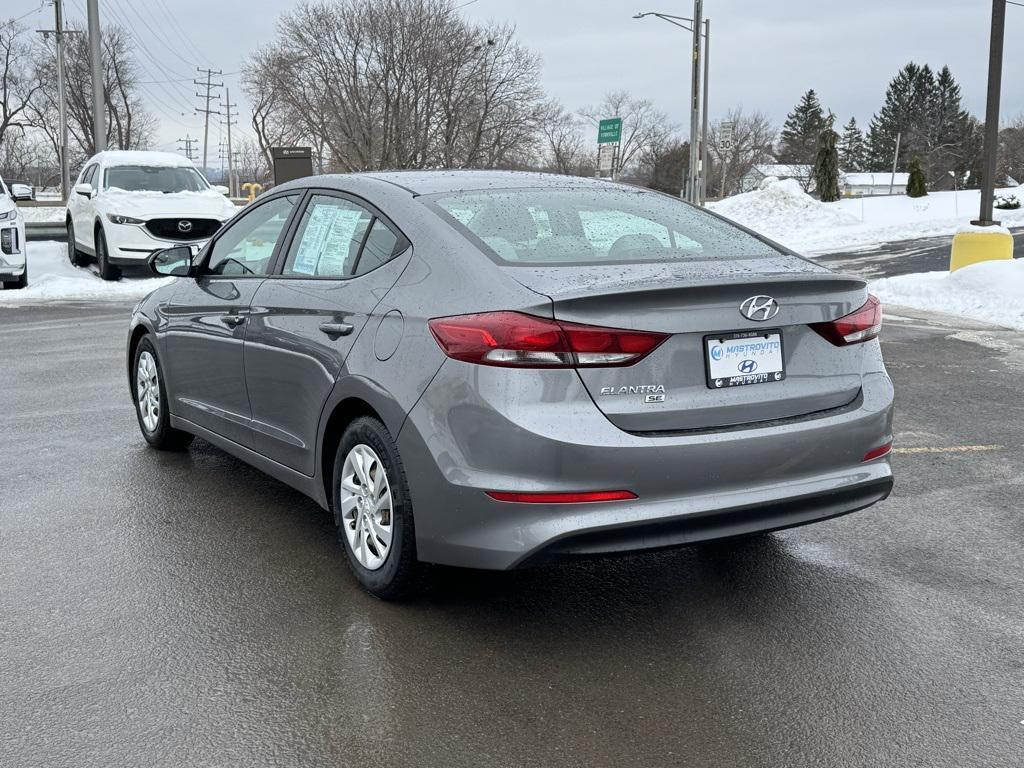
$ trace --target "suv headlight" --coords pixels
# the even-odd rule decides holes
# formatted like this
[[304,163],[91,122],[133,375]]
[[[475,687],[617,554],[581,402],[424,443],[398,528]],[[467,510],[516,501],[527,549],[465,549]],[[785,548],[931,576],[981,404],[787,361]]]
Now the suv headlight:
[[132,225],[145,224],[144,220],[122,215],[112,214],[107,214],[108,220],[114,224],[123,225]]
[[9,219],[13,219],[17,218],[18,213],[18,209],[16,208],[9,211],[4,212],[0,212],[0,221],[4,221]]

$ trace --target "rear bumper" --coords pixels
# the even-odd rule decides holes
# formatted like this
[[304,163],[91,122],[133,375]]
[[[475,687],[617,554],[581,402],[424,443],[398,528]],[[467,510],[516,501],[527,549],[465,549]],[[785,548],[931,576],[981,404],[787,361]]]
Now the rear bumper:
[[[893,483],[888,458],[862,463],[864,454],[892,438],[892,385],[884,370],[865,375],[861,396],[855,405],[816,418],[717,432],[660,436],[632,435],[616,428],[598,411],[574,371],[510,371],[447,361],[399,433],[399,444],[412,494],[419,556],[425,561],[480,568],[506,569],[562,557],[657,548],[800,525],[856,511],[887,497]],[[629,490],[638,496],[632,501],[564,505],[497,502],[486,495],[487,490],[535,492]],[[511,398],[510,392],[533,394]]]

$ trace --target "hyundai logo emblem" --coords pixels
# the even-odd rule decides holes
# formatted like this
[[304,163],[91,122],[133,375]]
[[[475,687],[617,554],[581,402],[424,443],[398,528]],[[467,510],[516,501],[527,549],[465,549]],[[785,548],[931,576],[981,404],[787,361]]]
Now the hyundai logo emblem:
[[185,220],[180,220],[177,225],[178,231],[182,233],[188,233],[192,231],[193,225],[191,221]]
[[745,300],[741,303],[739,308],[742,315],[749,320],[762,322],[772,319],[778,314],[780,307],[774,298],[764,295],[756,295]]
[[741,373],[746,374],[753,374],[756,370],[758,366],[754,360],[744,360],[738,365],[738,369]]

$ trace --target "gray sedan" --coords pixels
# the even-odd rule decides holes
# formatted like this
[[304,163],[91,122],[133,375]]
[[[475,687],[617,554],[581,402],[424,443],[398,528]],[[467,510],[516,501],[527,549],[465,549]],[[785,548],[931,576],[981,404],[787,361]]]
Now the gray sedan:
[[855,511],[885,498],[890,491],[893,389],[880,353],[881,307],[861,280],[837,275],[717,216],[655,192],[594,180],[508,172],[393,172],[307,178],[276,187],[232,220],[198,254],[182,246],[153,254],[153,271],[180,278],[145,298],[133,312],[128,345],[128,375],[143,437],[157,449],[181,449],[196,435],[307,494],[333,513],[350,568],[367,591],[390,599],[414,590],[427,563],[505,570],[567,557],[660,548],[799,525]]

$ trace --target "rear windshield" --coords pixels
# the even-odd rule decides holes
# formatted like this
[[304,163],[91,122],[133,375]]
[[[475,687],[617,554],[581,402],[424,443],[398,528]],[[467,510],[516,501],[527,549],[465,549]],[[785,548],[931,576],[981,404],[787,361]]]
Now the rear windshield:
[[197,170],[187,167],[131,166],[116,166],[105,169],[104,189],[116,188],[128,191],[150,191],[166,193],[197,192],[207,189],[208,185]]
[[430,198],[442,213],[477,238],[494,259],[508,265],[563,265],[600,263],[667,262],[689,259],[746,259],[779,255],[776,249],[714,216],[662,194],[610,188],[538,188],[464,192],[437,195]]

